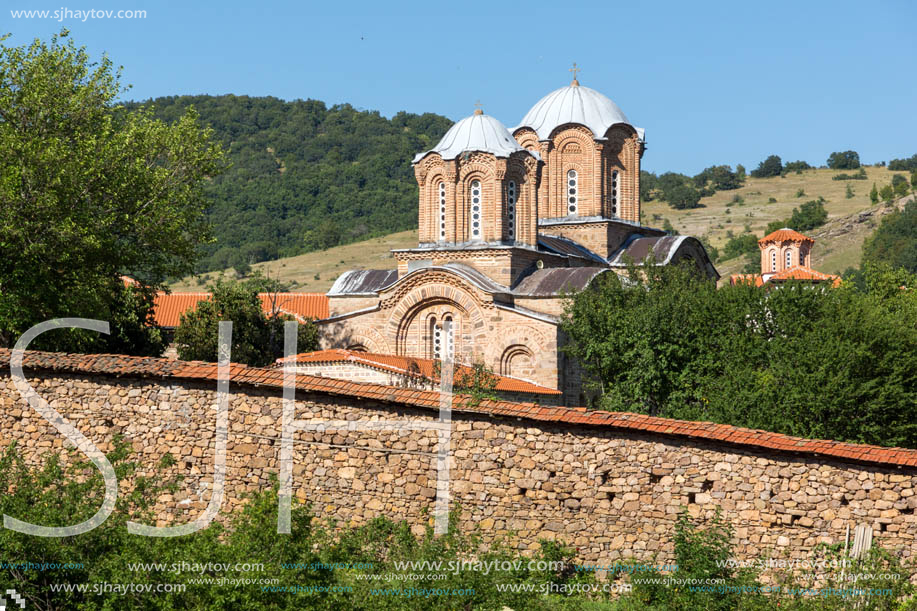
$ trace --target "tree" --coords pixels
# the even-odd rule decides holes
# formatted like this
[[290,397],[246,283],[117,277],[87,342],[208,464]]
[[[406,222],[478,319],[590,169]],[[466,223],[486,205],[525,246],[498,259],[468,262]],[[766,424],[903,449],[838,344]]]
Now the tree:
[[903,197],[907,195],[909,188],[908,179],[902,174],[895,174],[892,178],[891,185],[896,197]]
[[879,201],[879,193],[875,182],[873,185],[869,195],[871,201],[875,206]]
[[911,173],[910,178],[911,189],[917,192],[917,169],[916,169]]
[[[200,360],[216,362],[218,354],[218,327],[220,321],[232,321],[231,361],[256,366],[266,366],[283,356],[283,322],[292,318],[282,314],[279,307],[273,307],[271,313],[267,315],[263,311],[258,289],[260,282],[252,284],[219,278],[210,288],[213,298],[199,303],[196,310],[183,314],[175,336],[179,356],[184,360]],[[310,321],[299,325],[297,352],[308,352],[318,348],[318,335],[315,327]]]
[[895,193],[894,189],[891,184],[883,186],[881,190],[879,191],[879,195],[885,203],[890,204],[894,201],[895,197]]
[[757,255],[760,251],[757,237],[753,234],[749,233],[746,233],[730,238],[726,243],[723,250],[723,256],[726,260],[743,255],[750,254]]
[[757,178],[764,178],[777,176],[781,175],[783,168],[782,162],[780,157],[776,155],[771,155],[762,161],[756,169],[751,172],[751,176]]
[[168,126],[141,109],[129,111],[115,103],[124,90],[107,56],[93,64],[84,48],[77,48],[65,30],[46,43],[39,40],[21,47],[0,46],[0,313],[0,346],[10,346],[23,331],[39,322],[58,317],[117,319],[121,328],[116,337],[79,330],[60,330],[40,336],[31,347],[56,350],[149,352],[151,337],[139,328],[128,330],[123,325],[143,325],[142,305],[123,292],[119,275],[129,274],[151,290],[135,297],[145,303],[148,314],[153,290],[162,286],[167,277],[190,272],[199,246],[209,239],[201,182],[219,173],[223,166],[221,148],[210,140],[211,131],[201,128],[191,110]]
[[741,182],[744,182],[746,177],[746,168],[741,164],[736,165],[736,174],[738,178]]
[[594,405],[604,409],[717,422],[814,438],[827,438],[888,446],[917,447],[917,428],[909,414],[917,398],[917,290],[901,290],[900,286],[917,287],[917,276],[889,274],[867,265],[864,291],[844,284],[837,289],[791,282],[769,291],[747,284],[716,288],[689,267],[659,266],[651,263],[632,267],[623,281],[613,274],[604,274],[569,299],[561,325],[570,342],[563,350],[584,366],[588,387],[598,395]]
[[673,209],[690,209],[699,207],[701,196],[700,192],[692,186],[686,184],[682,184],[672,188],[665,192],[665,198]]
[[904,269],[912,273],[917,273],[917,203],[910,201],[903,210],[893,212],[885,216],[879,226],[865,242],[862,251],[862,267],[869,264],[878,265],[887,265],[893,268]]
[[807,231],[824,225],[827,220],[828,214],[824,206],[825,201],[823,197],[820,197],[816,200],[811,200],[805,203],[798,208],[794,208],[789,219],[774,221],[768,224],[766,231],[768,233],[784,227],[789,227],[799,231]]
[[913,154],[910,158],[900,159],[894,159],[888,162],[888,169],[894,171],[917,171],[917,154]]
[[840,170],[841,169],[856,169],[860,167],[860,162],[858,153],[851,150],[841,152],[832,152],[827,161],[827,164],[830,169]]
[[783,165],[782,174],[787,174],[793,172],[800,174],[805,170],[813,169],[811,165],[804,161],[800,160],[797,161],[789,162]]

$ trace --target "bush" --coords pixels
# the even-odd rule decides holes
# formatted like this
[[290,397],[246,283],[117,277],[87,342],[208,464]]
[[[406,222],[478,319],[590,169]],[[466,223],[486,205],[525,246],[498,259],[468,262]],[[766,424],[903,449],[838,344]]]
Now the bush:
[[888,162],[888,169],[894,171],[917,171],[917,153],[909,158],[901,159],[894,159]]
[[835,152],[830,155],[827,161],[827,164],[830,169],[840,170],[841,169],[856,169],[860,167],[859,155],[854,151],[849,150],[842,152]]
[[730,238],[726,243],[723,250],[723,257],[727,260],[739,256],[747,254],[758,254],[760,251],[758,244],[758,240],[756,236],[750,233],[746,233],[739,236]]
[[776,203],[777,201],[777,199],[773,197],[769,197],[768,199],[768,203]]
[[701,194],[698,190],[691,186],[686,184],[682,184],[674,187],[665,193],[665,198],[673,209],[691,209],[699,207],[699,203],[701,198]]
[[801,175],[804,170],[814,169],[811,165],[804,161],[798,160],[800,161],[795,161],[784,164],[782,172],[785,175],[794,172]]
[[757,178],[767,178],[781,175],[783,168],[782,162],[779,156],[775,155],[771,155],[761,162],[757,168],[751,172],[751,176]]
[[866,180],[867,176],[865,168],[861,167],[859,172],[855,174],[848,174],[844,173],[838,174],[832,177],[832,180],[838,181],[843,180]]

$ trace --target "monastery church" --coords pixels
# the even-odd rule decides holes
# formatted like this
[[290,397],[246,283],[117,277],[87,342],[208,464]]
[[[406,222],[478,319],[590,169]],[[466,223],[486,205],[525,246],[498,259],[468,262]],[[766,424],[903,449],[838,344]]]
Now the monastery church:
[[479,109],[454,125],[434,148],[416,155],[412,162],[419,189],[419,243],[416,248],[392,251],[398,268],[390,270],[358,270],[342,273],[328,293],[328,317],[318,321],[324,348],[423,359],[439,359],[449,354],[460,364],[482,362],[497,374],[557,390],[564,405],[584,405],[580,368],[559,351],[565,340],[559,327],[564,291],[585,289],[600,273],[621,273],[631,260],[639,262],[651,257],[659,266],[690,260],[712,280],[719,277],[699,240],[689,236],[668,236],[665,232],[641,225],[640,163],[646,147],[644,130],[633,125],[611,99],[577,81],[541,98],[510,132],[500,121]]

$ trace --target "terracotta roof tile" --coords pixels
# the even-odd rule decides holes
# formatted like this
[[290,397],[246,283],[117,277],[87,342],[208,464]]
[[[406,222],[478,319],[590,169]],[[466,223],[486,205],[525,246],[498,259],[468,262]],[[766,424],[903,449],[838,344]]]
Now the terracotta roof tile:
[[783,228],[775,231],[758,240],[759,244],[765,243],[790,241],[793,242],[814,242],[813,239],[789,228]]
[[[301,322],[309,318],[322,319],[329,317],[328,297],[321,293],[260,293],[259,297],[263,311],[268,314],[275,311],[291,315]],[[170,293],[158,292],[154,299],[154,317],[157,327],[172,328],[179,326],[181,314],[195,310],[201,301],[211,300],[210,292],[180,292]]]
[[[491,413],[550,422],[568,422],[609,428],[634,430],[675,437],[711,440],[754,449],[766,448],[799,454],[820,455],[875,464],[917,467],[917,449],[889,448],[824,440],[808,440],[760,430],[745,429],[721,424],[675,420],[630,413],[589,411],[582,408],[545,407],[532,403],[516,403],[505,401],[485,401],[473,406],[467,396],[457,394],[452,402],[456,411],[470,413]],[[23,364],[26,369],[59,372],[115,374],[139,377],[166,377],[175,379],[216,380],[218,367],[212,363],[172,361],[167,359],[103,354],[89,355],[29,351],[24,354]],[[439,410],[439,393],[434,391],[412,390],[380,385],[329,379],[297,374],[297,389],[334,395],[394,401],[435,410]],[[263,369],[234,364],[229,368],[233,384],[258,383],[282,389],[283,373],[275,369]],[[11,350],[0,348],[0,367],[6,368],[10,366]]]

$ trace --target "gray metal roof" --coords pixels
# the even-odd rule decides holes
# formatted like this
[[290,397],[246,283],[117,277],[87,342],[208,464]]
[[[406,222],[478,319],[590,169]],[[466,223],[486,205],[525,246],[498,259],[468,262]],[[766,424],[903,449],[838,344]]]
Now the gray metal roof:
[[339,276],[327,294],[331,296],[345,296],[374,295],[381,289],[393,283],[398,277],[398,270],[352,270],[345,272]]
[[480,151],[493,154],[498,157],[507,157],[515,152],[522,151],[529,152],[520,146],[513,136],[501,122],[492,116],[476,113],[459,121],[451,127],[436,146],[430,150],[414,156],[413,163],[420,161],[423,157],[432,152],[439,153],[444,160],[454,159],[464,152]]
[[635,235],[628,239],[624,244],[609,260],[609,264],[615,267],[626,267],[629,261],[639,264],[643,262],[651,252],[657,265],[666,265],[670,263],[676,251],[689,236],[662,236],[646,237]]
[[538,234],[537,239],[538,245],[547,250],[562,255],[570,255],[589,259],[604,264],[607,263],[602,257],[574,241],[566,238],[541,234]]
[[[633,126],[621,110],[612,100],[595,90],[575,84],[548,93],[532,107],[513,131],[526,127],[533,129],[541,140],[547,140],[556,128],[565,124],[574,123],[586,126],[592,131],[595,139],[603,139],[608,128],[616,124],[625,124]],[[644,141],[644,129],[636,128],[640,139]]]
[[524,278],[515,288],[513,293],[520,296],[539,297],[555,296],[565,292],[569,292],[583,289],[600,273],[612,271],[605,267],[574,267],[572,268],[553,268],[536,270]]

